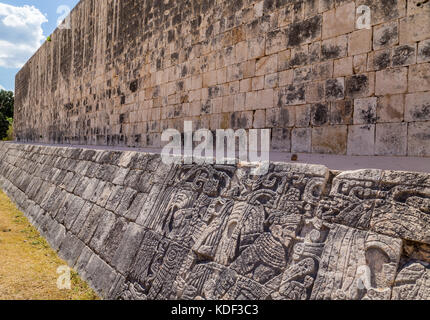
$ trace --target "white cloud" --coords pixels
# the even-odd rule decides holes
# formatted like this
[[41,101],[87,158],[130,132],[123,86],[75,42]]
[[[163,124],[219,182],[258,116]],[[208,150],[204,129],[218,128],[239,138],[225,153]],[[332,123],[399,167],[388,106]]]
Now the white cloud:
[[13,68],[21,68],[24,64],[34,53],[38,49],[45,39],[41,25],[49,20],[37,9],[33,6],[26,5],[22,7],[18,7],[2,3],[0,3],[0,67]]
[[1,84],[0,86],[0,90],[6,90]]

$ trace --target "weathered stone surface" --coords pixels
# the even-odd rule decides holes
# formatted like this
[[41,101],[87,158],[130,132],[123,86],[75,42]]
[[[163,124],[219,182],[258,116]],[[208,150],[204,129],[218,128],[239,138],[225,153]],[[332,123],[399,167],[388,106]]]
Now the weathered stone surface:
[[[401,95],[430,92],[430,11],[428,3],[415,0],[365,0],[217,1],[178,1],[92,0],[81,0],[71,14],[71,29],[57,29],[16,76],[14,131],[18,140],[35,142],[158,148],[164,145],[160,138],[163,131],[171,127],[182,132],[184,120],[194,121],[194,129],[272,129],[274,138],[272,149],[290,151],[298,136],[293,133],[314,131],[315,122],[280,125],[276,111],[288,106],[325,105],[331,116],[323,125],[333,128],[320,129],[327,133],[338,130],[339,135],[354,131],[352,118],[360,117],[348,108],[357,104],[357,99],[378,98],[376,125],[392,124],[395,131],[403,131],[404,121],[417,130],[423,125],[412,125],[419,120],[403,117]],[[81,149],[61,151],[63,156],[69,155],[68,161],[61,160],[54,171],[48,166],[43,169],[46,177],[63,181],[60,187],[70,193],[75,193],[75,189],[89,201],[101,197],[96,205],[103,206],[109,191],[100,196],[103,185],[92,186],[87,190],[80,190],[87,180],[95,178],[108,183],[124,182],[127,175],[127,155],[120,160],[115,153]],[[358,149],[347,140],[345,148],[298,148],[306,152],[343,153],[353,149],[368,156],[368,148]],[[359,24],[367,19],[357,10],[363,5],[370,9],[370,28],[363,28]],[[310,145],[321,145],[320,137],[310,134]],[[415,138],[406,140],[406,149],[416,150],[415,142]],[[427,152],[413,152],[404,155],[427,157]],[[107,167],[91,163],[99,157]],[[83,180],[75,173],[89,171]],[[30,188],[37,190],[38,186],[33,182]],[[373,144],[380,144],[375,134]],[[74,160],[76,168],[68,170]],[[20,187],[27,183],[23,176]],[[53,149],[49,157],[60,151]],[[115,166],[121,173],[113,172]],[[373,155],[379,155],[377,147]]]

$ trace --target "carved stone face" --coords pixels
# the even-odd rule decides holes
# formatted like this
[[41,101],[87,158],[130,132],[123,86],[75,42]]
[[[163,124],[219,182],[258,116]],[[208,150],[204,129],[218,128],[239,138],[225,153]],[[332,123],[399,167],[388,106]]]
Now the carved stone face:
[[293,240],[294,240],[297,234],[297,232],[299,228],[299,223],[287,223],[283,224],[277,223],[272,224],[269,228],[273,236],[281,242],[284,246],[288,248]]

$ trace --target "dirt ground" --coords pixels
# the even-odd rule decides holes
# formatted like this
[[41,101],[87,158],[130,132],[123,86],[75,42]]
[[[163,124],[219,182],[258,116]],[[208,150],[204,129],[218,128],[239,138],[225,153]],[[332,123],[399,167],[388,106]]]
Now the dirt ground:
[[71,275],[71,289],[57,289],[57,279],[61,275],[57,273],[57,267],[66,266],[65,262],[58,257],[56,253],[31,225],[23,214],[15,206],[4,193],[0,190],[0,300],[97,300],[97,296],[87,284],[79,278],[78,274],[72,270]]

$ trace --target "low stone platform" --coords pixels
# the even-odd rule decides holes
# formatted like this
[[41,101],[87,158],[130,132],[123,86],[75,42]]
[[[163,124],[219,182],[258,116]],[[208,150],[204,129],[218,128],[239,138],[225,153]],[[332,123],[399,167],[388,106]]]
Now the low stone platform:
[[205,166],[191,165],[164,165],[157,154],[128,151],[116,151],[0,143],[0,181],[1,187],[67,262],[105,299],[420,299],[430,299],[430,174],[382,170],[332,171],[321,165],[273,163],[265,176],[255,178],[246,167],[222,165]]

